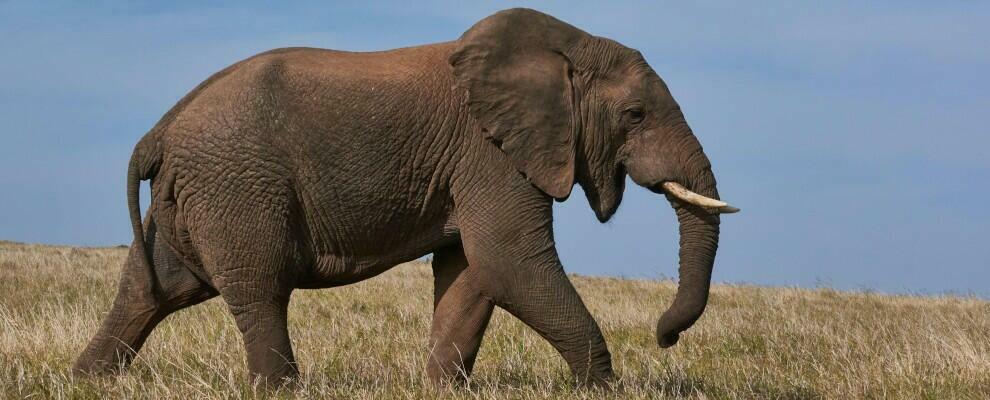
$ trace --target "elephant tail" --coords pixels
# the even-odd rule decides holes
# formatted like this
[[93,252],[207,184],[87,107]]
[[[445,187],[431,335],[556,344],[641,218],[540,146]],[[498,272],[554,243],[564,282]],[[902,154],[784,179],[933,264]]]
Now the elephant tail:
[[149,301],[156,301],[155,293],[156,281],[154,272],[147,248],[140,207],[140,181],[153,179],[157,174],[163,158],[158,132],[152,131],[141,139],[135,147],[129,162],[127,177],[127,198],[130,217],[134,238],[131,257],[142,271],[137,275],[145,278],[138,281],[132,282]]

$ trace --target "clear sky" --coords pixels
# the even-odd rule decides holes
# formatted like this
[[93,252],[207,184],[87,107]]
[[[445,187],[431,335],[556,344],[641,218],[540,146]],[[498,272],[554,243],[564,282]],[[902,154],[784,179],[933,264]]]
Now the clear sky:
[[[990,296],[990,151],[990,3],[969,1],[809,2],[691,6],[678,2],[565,2],[529,5],[591,32],[639,49],[668,84],[712,160],[722,196],[744,211],[724,217],[715,274],[716,281],[933,294],[949,292]],[[124,182],[131,147],[179,98],[212,73],[242,58],[275,47],[308,46],[358,51],[386,49],[455,39],[474,22],[496,10],[526,4],[404,1],[360,6],[321,1],[289,7],[268,2],[108,2],[0,1],[0,239],[60,244],[113,245],[130,242]],[[568,272],[633,277],[676,276],[677,231],[675,217],[663,198],[630,184],[620,211],[609,224],[599,225],[580,191],[555,209],[558,246]]]

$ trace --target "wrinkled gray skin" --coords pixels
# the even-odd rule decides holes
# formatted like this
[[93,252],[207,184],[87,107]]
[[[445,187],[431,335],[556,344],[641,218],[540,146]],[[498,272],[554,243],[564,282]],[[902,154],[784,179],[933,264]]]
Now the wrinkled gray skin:
[[[358,53],[306,48],[279,49],[254,56],[215,74],[180,101],[136,146],[129,169],[128,197],[135,237],[113,308],[73,369],[79,374],[115,372],[127,366],[157,323],[171,313],[220,294],[229,307],[244,338],[249,372],[271,384],[298,374],[285,321],[292,289],[336,287],[371,278],[403,262],[434,253],[435,307],[427,371],[436,383],[469,375],[494,306],[502,307],[534,329],[561,353],[579,382],[605,383],[613,376],[610,355],[600,330],[565,274],[555,248],[552,226],[552,201],[566,199],[575,183],[581,185],[598,219],[608,221],[620,203],[627,173],[637,184],[660,193],[660,183],[673,180],[702,195],[718,198],[710,163],[664,83],[636,51],[531,10],[513,8],[479,21],[457,41],[380,52]],[[658,345],[668,347],[704,312],[719,232],[719,216],[668,197],[680,223],[680,286],[672,305],[657,322]],[[138,205],[138,184],[146,178],[152,181],[152,203],[142,227]]]

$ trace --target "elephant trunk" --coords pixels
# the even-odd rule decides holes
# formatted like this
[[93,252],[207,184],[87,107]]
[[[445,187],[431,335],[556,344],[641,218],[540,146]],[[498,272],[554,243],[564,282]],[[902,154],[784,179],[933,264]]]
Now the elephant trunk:
[[[692,326],[705,310],[708,298],[713,265],[718,243],[720,218],[718,213],[692,204],[687,204],[668,193],[668,198],[678,217],[680,238],[679,261],[679,286],[673,302],[659,320],[657,326],[657,341],[659,346],[663,348],[669,347],[677,343],[680,333]],[[708,166],[702,168],[699,178],[694,180],[693,190],[703,196],[713,199],[718,199],[714,176]],[[700,150],[697,155],[705,160],[700,163],[710,165]]]

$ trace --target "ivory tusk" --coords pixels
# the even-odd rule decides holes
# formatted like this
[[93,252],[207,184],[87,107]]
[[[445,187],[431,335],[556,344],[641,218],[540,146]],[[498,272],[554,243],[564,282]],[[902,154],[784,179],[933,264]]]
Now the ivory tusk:
[[710,208],[720,213],[734,213],[741,210],[731,206],[725,202],[700,195],[689,190],[677,183],[668,181],[662,184],[662,188],[668,193],[682,201],[701,207]]

